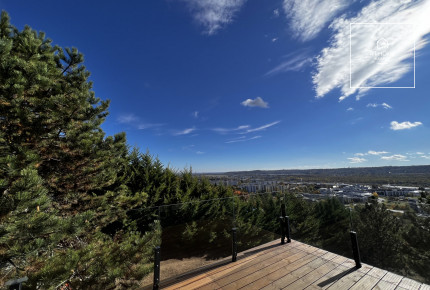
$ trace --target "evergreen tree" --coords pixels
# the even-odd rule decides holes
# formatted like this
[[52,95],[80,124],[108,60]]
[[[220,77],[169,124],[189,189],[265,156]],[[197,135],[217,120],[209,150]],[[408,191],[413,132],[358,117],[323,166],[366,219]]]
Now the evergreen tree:
[[[7,13],[3,11],[0,20],[0,220],[0,270],[2,279],[25,275],[29,276],[29,285],[34,288],[38,285],[43,288],[53,287],[61,280],[79,276],[70,273],[79,273],[96,258],[107,262],[93,265],[89,275],[79,277],[79,279],[112,281],[124,274],[130,266],[123,261],[128,257],[135,264],[138,256],[147,255],[147,241],[153,239],[154,235],[148,236],[136,231],[136,224],[127,218],[126,211],[131,203],[138,204],[146,200],[143,194],[132,194],[123,183],[126,177],[127,151],[124,133],[106,138],[100,126],[107,114],[108,101],[100,101],[91,90],[92,83],[88,81],[89,74],[83,65],[83,56],[75,49],[64,49],[52,45],[42,32],[37,32],[26,26],[22,32],[11,25]],[[102,232],[105,227],[119,219],[121,227],[113,236]],[[119,247],[124,250],[119,258],[115,258],[112,252]],[[138,258],[142,262],[135,265],[146,265],[147,258]],[[135,240],[136,247],[128,252],[129,245]],[[141,275],[142,271],[129,272],[129,275]]]
[[42,32],[38,33],[27,26],[21,32],[9,24],[9,16],[3,10],[0,23],[0,77],[1,81],[0,86],[0,125],[7,143],[20,168],[25,168],[26,152],[30,151],[37,152],[39,159],[37,166],[39,174],[46,181],[46,185],[51,193],[57,196],[61,203],[66,194],[77,195],[112,185],[115,181],[118,170],[123,165],[121,157],[126,154],[125,135],[121,134],[105,139],[100,126],[107,114],[108,101],[100,101],[91,90],[92,83],[88,81],[89,73],[83,65],[83,56],[76,48],[66,49],[51,45],[51,41]]

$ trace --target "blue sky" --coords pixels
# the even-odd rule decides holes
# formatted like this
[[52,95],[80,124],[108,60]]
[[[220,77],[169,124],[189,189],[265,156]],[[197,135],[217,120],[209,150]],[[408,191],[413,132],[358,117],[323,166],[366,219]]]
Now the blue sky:
[[26,23],[36,30],[44,31],[54,43],[64,47],[76,47],[83,53],[97,97],[111,100],[110,115],[102,126],[108,135],[125,130],[130,145],[158,156],[163,163],[177,169],[192,166],[194,172],[212,172],[259,169],[324,168],[430,164],[430,58],[429,31],[430,1],[392,0],[388,1],[230,0],[72,1],[24,1],[0,0],[0,7],[10,14],[12,24],[22,29]]

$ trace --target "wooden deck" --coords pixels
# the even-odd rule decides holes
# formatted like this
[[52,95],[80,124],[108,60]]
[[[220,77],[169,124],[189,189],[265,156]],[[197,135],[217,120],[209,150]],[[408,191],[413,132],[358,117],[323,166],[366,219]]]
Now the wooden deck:
[[350,259],[295,241],[281,246],[278,240],[240,254],[236,262],[226,264],[182,281],[163,288],[168,289],[296,289],[419,289],[430,290],[430,286],[415,281],[362,263],[362,268],[356,270],[354,261]]

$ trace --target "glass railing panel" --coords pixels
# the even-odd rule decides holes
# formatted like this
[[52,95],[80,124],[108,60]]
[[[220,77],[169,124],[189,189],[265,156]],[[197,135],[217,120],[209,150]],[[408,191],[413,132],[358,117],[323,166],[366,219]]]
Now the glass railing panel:
[[283,201],[283,196],[278,193],[266,193],[262,194],[246,194],[235,197],[235,226],[237,229],[237,245],[239,253],[277,240],[280,244],[281,232],[279,219],[280,215],[280,208]]
[[368,203],[364,204],[357,204],[354,208],[354,229],[357,233],[359,244],[361,258],[362,262],[409,278],[423,283],[430,284],[430,206],[420,202],[418,198],[408,197],[404,198],[402,197],[394,199],[383,198],[370,198]]
[[190,202],[181,204],[160,206],[160,218],[162,230],[160,276],[161,282],[166,281],[172,278],[177,278],[184,274],[194,272],[205,267],[221,263],[226,260],[231,261],[232,249],[232,228],[233,212],[232,198],[226,198],[203,201]]
[[347,257],[352,257],[352,253],[350,237],[350,224],[351,218],[348,201],[341,196],[318,194],[311,194],[307,195],[297,194],[286,194],[286,213],[289,218],[292,239]]

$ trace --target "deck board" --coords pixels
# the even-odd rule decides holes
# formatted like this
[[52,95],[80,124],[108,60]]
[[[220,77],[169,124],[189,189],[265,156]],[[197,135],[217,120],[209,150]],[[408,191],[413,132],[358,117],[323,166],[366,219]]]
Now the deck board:
[[279,241],[274,241],[239,254],[237,262],[225,264],[219,267],[194,276],[178,283],[171,282],[169,286],[165,287],[161,284],[163,289],[200,289],[204,290],[213,289],[308,289],[375,289],[379,290],[400,289],[415,289],[430,290],[430,286],[366,264],[362,264],[362,268],[356,270],[354,261],[318,248],[295,241],[281,246]]

